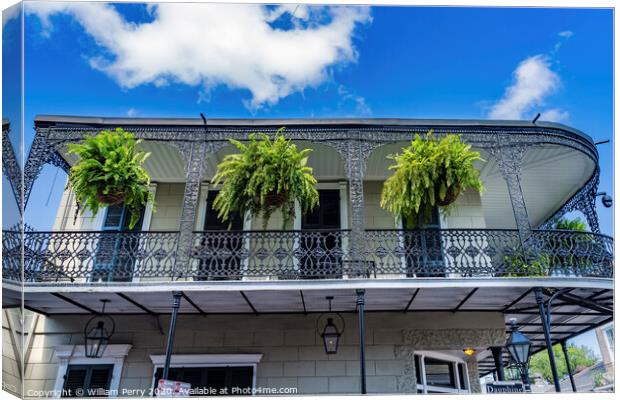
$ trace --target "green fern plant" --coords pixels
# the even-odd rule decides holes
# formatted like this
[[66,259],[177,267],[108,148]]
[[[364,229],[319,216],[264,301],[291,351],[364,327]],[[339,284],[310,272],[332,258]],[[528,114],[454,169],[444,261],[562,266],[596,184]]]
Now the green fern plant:
[[120,127],[115,130],[104,130],[96,135],[88,135],[81,142],[68,145],[68,153],[77,155],[79,159],[70,169],[67,187],[74,190],[82,215],[86,209],[90,209],[95,216],[100,209],[110,205],[124,203],[130,213],[129,229],[133,228],[139,219],[142,211],[147,202],[153,200],[152,194],[149,190],[150,177],[142,165],[151,153],[142,152],[137,145],[142,141],[135,139],[133,134],[125,131]]
[[249,143],[245,144],[231,138],[230,142],[238,149],[239,153],[227,155],[219,165],[213,182],[216,186],[222,182],[222,188],[214,200],[214,208],[222,221],[229,221],[233,212],[244,216],[247,211],[252,216],[263,215],[263,229],[266,229],[268,221],[273,212],[280,209],[283,215],[283,230],[295,216],[295,200],[299,202],[304,212],[311,210],[318,204],[319,196],[314,186],[317,182],[312,173],[312,168],[307,166],[308,154],[313,150],[309,149],[298,151],[296,145],[283,136],[281,127],[272,141],[265,133],[249,134]]
[[483,161],[478,152],[472,150],[470,145],[464,143],[458,135],[449,134],[441,138],[435,138],[431,130],[423,137],[417,133],[410,145],[399,154],[389,155],[388,159],[394,160],[394,164],[388,168],[394,172],[384,183],[381,198],[381,206],[398,218],[404,218],[408,229],[426,224],[431,221],[433,209],[436,205],[440,206],[443,212],[447,212],[450,205],[458,198],[459,194],[470,188],[482,192],[483,186],[479,172],[473,164],[477,161]]

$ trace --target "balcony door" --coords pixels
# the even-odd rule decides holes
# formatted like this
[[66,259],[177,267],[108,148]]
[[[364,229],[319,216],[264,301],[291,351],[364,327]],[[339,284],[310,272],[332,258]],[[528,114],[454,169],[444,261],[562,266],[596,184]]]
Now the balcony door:
[[124,204],[110,206],[106,208],[104,220],[101,233],[98,241],[95,253],[95,259],[91,281],[126,282],[132,280],[136,258],[138,254],[140,243],[140,236],[138,232],[141,230],[144,213],[144,208],[141,212],[139,220],[132,229],[129,228],[130,216],[130,212]]
[[339,232],[341,228],[340,211],[340,190],[319,190],[319,205],[311,212],[307,213],[302,216],[301,226],[302,232],[300,239],[301,258],[299,256],[300,278],[342,277],[342,257],[341,252],[337,251],[341,245],[341,238]]
[[[435,206],[430,223],[422,225],[422,229],[406,230],[404,234],[407,248],[406,256],[407,272],[408,277],[445,277],[445,265],[443,257],[441,231],[440,221],[438,208]],[[403,221],[403,226],[406,226],[405,221]]]
[[239,279],[241,276],[242,260],[239,254],[244,245],[243,236],[243,218],[238,214],[233,215],[232,222],[223,222],[218,217],[218,211],[213,208],[213,203],[219,191],[208,191],[204,227],[204,232],[199,243],[200,260],[199,275],[194,277],[197,280],[220,280]]

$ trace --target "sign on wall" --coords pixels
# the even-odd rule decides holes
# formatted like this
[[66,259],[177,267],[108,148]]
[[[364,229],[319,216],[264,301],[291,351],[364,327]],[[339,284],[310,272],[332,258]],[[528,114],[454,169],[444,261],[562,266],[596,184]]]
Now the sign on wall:
[[178,381],[159,379],[157,389],[156,396],[161,397],[188,397],[190,394],[191,384],[183,382]]
[[496,382],[488,383],[486,386],[486,393],[521,393],[525,392],[522,382],[514,382],[498,381]]

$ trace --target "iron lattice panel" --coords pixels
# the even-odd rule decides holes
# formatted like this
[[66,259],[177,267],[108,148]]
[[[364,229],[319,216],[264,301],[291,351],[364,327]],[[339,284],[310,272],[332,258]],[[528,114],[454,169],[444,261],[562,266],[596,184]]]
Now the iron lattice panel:
[[[523,243],[517,230],[466,229],[427,229],[423,230],[367,230],[362,232],[362,247],[351,247],[352,232],[344,230],[288,231],[204,231],[191,233],[189,258],[177,257],[180,247],[179,232],[39,232],[27,231],[23,233],[24,279],[30,282],[102,281],[121,282],[141,278],[141,282],[164,281],[181,279],[196,280],[284,279],[321,279],[459,277],[586,277],[609,278],[613,276],[613,239],[604,235],[587,232],[536,230]],[[10,281],[22,281],[21,260],[22,250],[19,231],[3,231],[3,278]]]

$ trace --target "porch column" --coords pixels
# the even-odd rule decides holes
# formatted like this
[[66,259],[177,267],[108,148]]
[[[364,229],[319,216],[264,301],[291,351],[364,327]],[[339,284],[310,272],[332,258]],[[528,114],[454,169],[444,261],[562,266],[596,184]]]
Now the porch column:
[[365,289],[356,289],[357,298],[357,302],[356,300],[358,315],[359,343],[360,361],[360,370],[361,390],[361,394],[367,394],[366,383],[365,353],[365,318],[364,314],[365,300]]
[[177,148],[185,158],[185,168],[186,178],[182,208],[180,220],[179,236],[177,249],[175,278],[186,277],[186,273],[190,268],[190,254],[193,243],[193,231],[194,229],[201,183],[205,170],[208,143],[204,142],[182,142],[177,144]]
[[497,134],[495,146],[489,149],[491,153],[497,161],[501,173],[507,184],[508,191],[521,243],[523,246],[529,237],[532,229],[530,223],[522,190],[521,183],[521,169],[523,156],[526,150],[526,147],[511,140],[510,135]]
[[570,362],[570,359],[567,347],[566,340],[563,340],[559,343],[561,343],[562,350],[564,355],[567,368],[567,371],[570,379],[572,390],[573,392],[577,392],[576,385],[574,378],[573,373]]
[[538,305],[539,309],[539,314],[543,328],[544,335],[549,359],[550,366],[552,373],[556,392],[561,392],[561,389],[556,365],[552,345],[550,327],[550,320],[547,319],[547,314],[545,310],[544,300],[542,288],[538,287],[534,289],[536,301]]
[[345,168],[349,182],[349,190],[348,194],[350,207],[349,213],[350,217],[350,229],[351,231],[348,251],[349,255],[348,259],[353,262],[352,268],[358,272],[366,267],[357,263],[364,258],[364,203],[363,182],[366,166],[366,160],[370,154],[380,143],[363,140],[360,132],[356,131],[348,132],[350,138],[341,140],[335,140],[323,143],[330,145],[336,149],[344,159]]
[[168,380],[171,357],[173,348],[176,329],[176,324],[178,312],[180,305],[182,294],[181,292],[175,291],[173,294],[172,311],[168,335],[166,350],[164,367],[162,377],[162,379]]
[[491,349],[495,365],[497,377],[498,382],[499,381],[503,381],[505,380],[505,376],[503,366],[502,353],[503,349],[502,347],[494,346],[496,347],[491,347]]

